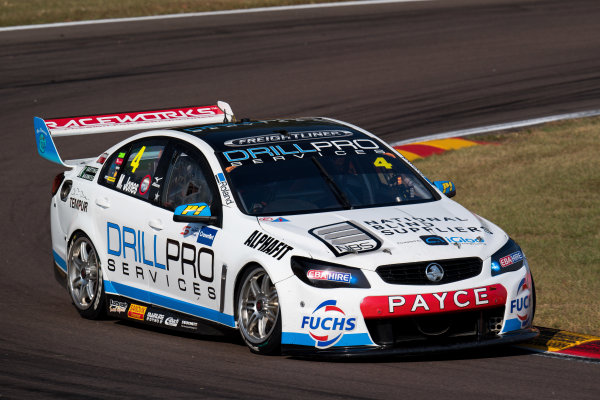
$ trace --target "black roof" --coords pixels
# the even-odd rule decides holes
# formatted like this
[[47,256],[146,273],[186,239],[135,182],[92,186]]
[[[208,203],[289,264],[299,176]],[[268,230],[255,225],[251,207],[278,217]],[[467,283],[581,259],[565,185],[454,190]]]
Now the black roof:
[[207,142],[217,151],[229,150],[233,147],[266,146],[272,144],[279,144],[283,142],[292,142],[313,139],[333,139],[341,137],[353,136],[366,137],[364,134],[342,124],[318,118],[302,118],[297,119],[254,121],[242,121],[234,123],[217,124],[183,128],[179,130],[193,135]]

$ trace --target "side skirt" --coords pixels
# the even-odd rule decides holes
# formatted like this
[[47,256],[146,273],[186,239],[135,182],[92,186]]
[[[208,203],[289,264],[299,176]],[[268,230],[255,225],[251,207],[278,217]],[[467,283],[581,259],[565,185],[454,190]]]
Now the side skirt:
[[53,262],[54,268],[54,274],[55,278],[63,288],[67,289],[67,276],[65,271],[55,262]]
[[198,318],[193,316],[157,306],[120,296],[107,293],[106,298],[107,314],[120,319],[140,322],[149,325],[189,333],[206,333],[202,328],[206,326],[214,328],[224,333],[231,332],[234,328],[228,328],[220,324]]

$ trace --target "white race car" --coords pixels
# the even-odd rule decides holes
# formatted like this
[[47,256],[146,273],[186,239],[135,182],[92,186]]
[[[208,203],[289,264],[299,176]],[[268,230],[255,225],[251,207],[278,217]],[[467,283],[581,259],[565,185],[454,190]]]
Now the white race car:
[[[71,169],[54,178],[50,212],[53,255],[57,277],[66,284],[74,305],[83,317],[94,318],[104,314],[184,331],[196,331],[202,323],[210,322],[239,330],[250,349],[255,353],[370,355],[384,352],[407,353],[516,342],[532,338],[539,334],[532,324],[535,307],[535,291],[528,263],[520,247],[498,227],[448,198],[456,194],[452,181],[431,182],[395,150],[361,128],[329,118],[310,118],[236,122],[227,102],[211,106],[43,120],[34,117],[35,133],[39,155]],[[95,158],[62,162],[51,137],[153,128],[130,137]]]

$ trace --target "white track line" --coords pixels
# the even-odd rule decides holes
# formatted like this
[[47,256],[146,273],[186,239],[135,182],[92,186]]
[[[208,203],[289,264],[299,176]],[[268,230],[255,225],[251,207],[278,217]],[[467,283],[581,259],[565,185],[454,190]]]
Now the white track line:
[[358,1],[351,1],[335,3],[303,4],[299,5],[266,7],[205,12],[185,13],[161,15],[139,17],[123,18],[105,19],[81,21],[18,26],[6,27],[0,28],[0,32],[11,31],[50,28],[112,23],[125,22],[132,22],[154,20],[196,17],[201,17],[236,14],[282,11],[336,7],[356,6],[395,3],[422,2],[435,0],[362,0]]
[[411,143],[431,140],[444,139],[454,137],[458,137],[491,132],[512,129],[535,125],[549,122],[572,119],[595,116],[600,115],[600,110],[592,110],[588,111],[585,111],[573,113],[563,114],[514,122],[501,124],[491,125],[481,127],[459,130],[436,134],[415,138],[413,138],[391,143],[392,146],[398,146]]

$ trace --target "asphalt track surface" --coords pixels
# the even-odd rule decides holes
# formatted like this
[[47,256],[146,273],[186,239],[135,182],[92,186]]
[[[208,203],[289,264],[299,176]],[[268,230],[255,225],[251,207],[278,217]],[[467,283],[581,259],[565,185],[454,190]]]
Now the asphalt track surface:
[[[60,168],[36,156],[32,116],[52,117],[214,103],[218,99],[228,100],[239,117],[330,116],[361,125],[389,141],[452,130],[569,112],[600,108],[600,3],[596,1],[441,1],[309,10],[72,27],[0,33],[0,93],[2,206],[0,292],[0,397],[113,398],[117,397],[176,398],[450,398],[598,398],[600,365],[539,356],[511,348],[412,358],[389,358],[351,362],[332,362],[252,355],[235,335],[184,336],[110,320],[90,321],[80,318],[63,290],[53,279],[48,213],[51,183]],[[96,155],[122,136],[110,134],[59,140],[58,145],[65,158]]]

